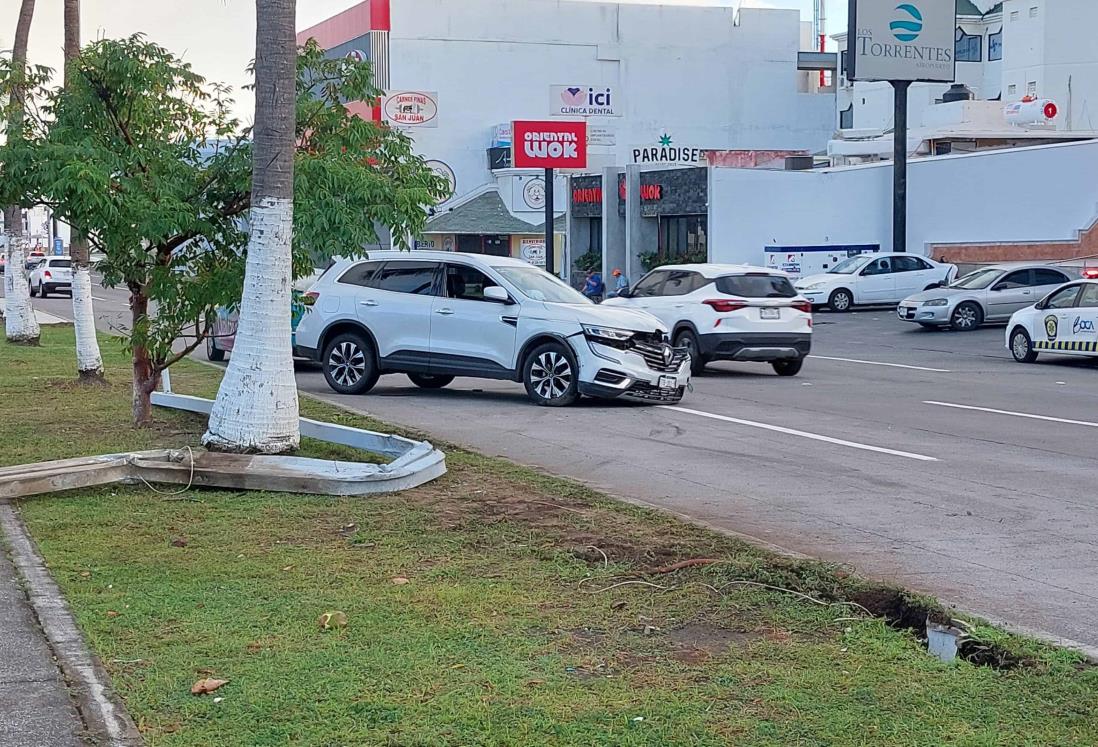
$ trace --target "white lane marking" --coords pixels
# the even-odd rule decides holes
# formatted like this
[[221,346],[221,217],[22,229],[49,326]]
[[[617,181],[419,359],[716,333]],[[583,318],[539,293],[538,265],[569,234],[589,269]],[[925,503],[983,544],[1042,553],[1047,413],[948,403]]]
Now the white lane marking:
[[93,295],[91,296],[93,300],[102,302],[106,302],[109,300],[108,299],[97,297]]
[[856,449],[906,458],[920,461],[937,462],[938,458],[855,442],[764,423],[725,416],[676,406],[660,405],[659,408],[682,413],[776,432]]
[[950,370],[901,364],[853,359],[814,355],[810,354],[810,358],[834,361],[847,362],[869,365],[873,365],[913,370],[942,373],[951,373]]
[[998,409],[934,401],[924,401],[923,404],[964,410],[975,411],[1039,420],[1098,428],[1098,422],[1083,421],[1026,413],[1007,411]]

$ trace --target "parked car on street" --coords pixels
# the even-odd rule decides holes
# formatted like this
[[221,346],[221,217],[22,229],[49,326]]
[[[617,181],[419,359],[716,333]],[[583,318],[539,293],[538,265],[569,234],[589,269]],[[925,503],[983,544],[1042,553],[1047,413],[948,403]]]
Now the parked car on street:
[[24,265],[25,271],[32,271],[46,256],[45,252],[41,250],[31,250],[25,256]]
[[699,374],[710,361],[720,360],[768,362],[782,376],[796,376],[810,350],[812,326],[811,305],[806,298],[798,294],[786,273],[772,269],[742,265],[706,264],[666,265],[651,271],[619,296],[604,301],[603,306],[617,306],[646,311],[659,319],[671,330],[674,344],[690,351],[692,373]]
[[565,406],[583,395],[654,402],[678,402],[691,379],[687,351],[671,347],[665,325],[645,312],[595,304],[549,273],[519,259],[467,253],[374,251],[364,260],[337,260],[308,292],[315,298],[297,328],[296,353],[320,362],[330,388],[345,395],[369,392],[382,374],[403,373],[420,388],[444,388],[458,375],[523,382],[529,399],[541,406]]
[[50,293],[63,292],[72,295],[72,262],[70,257],[54,257],[42,258],[35,264],[29,275],[28,282],[30,295],[47,298]]
[[837,264],[825,273],[802,277],[795,282],[795,288],[811,302],[814,307],[826,307],[836,312],[847,312],[857,305],[895,304],[914,293],[947,284],[957,276],[956,265],[939,263],[919,255],[907,253],[867,253],[851,257]]
[[1007,324],[1006,343],[1016,362],[1034,363],[1041,353],[1052,353],[1073,356],[1098,357],[1098,280],[1080,280],[1059,288],[1035,304],[1014,313]]
[[[217,318],[205,340],[207,357],[209,361],[219,362],[225,359],[226,354],[230,354],[234,348],[239,316],[238,309],[218,308]],[[291,345],[294,344],[297,326],[303,316],[305,306],[312,304],[312,298],[305,292],[320,276],[323,270],[317,270],[313,273],[294,282],[292,293],[293,300],[291,314]]]
[[930,328],[948,326],[957,331],[972,331],[985,323],[1006,321],[1015,312],[1036,302],[1058,287],[1074,279],[1064,269],[1040,263],[1008,263],[988,266],[970,273],[946,286],[918,293],[903,300],[896,309],[899,319]]

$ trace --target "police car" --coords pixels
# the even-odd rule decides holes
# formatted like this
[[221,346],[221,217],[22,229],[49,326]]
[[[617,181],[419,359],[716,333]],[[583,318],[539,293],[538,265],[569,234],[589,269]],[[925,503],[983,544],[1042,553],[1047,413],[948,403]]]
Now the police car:
[[1042,352],[1075,356],[1098,357],[1098,279],[1086,279],[1064,285],[1034,305],[1016,312],[1011,318],[1006,330],[1006,343],[1016,362],[1033,363]]

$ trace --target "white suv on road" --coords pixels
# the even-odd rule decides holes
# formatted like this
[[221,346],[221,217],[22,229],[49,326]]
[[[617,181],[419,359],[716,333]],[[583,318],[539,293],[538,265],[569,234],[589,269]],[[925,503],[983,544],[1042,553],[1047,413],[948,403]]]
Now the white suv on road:
[[312,304],[296,329],[295,354],[321,362],[328,385],[338,393],[359,394],[371,390],[381,374],[404,373],[420,388],[441,388],[460,375],[522,382],[531,400],[546,407],[572,404],[580,395],[674,403],[682,397],[691,377],[687,352],[670,346],[666,327],[648,313],[598,306],[552,275],[521,260],[468,253],[379,251],[359,260],[339,260],[328,269],[306,295]]
[[28,283],[30,295],[45,298],[51,293],[62,292],[72,295],[72,262],[70,257],[52,256],[39,260],[29,274]]
[[784,272],[745,265],[685,264],[664,266],[651,271],[622,295],[608,300],[602,305],[644,310],[657,317],[672,330],[674,344],[686,348],[691,356],[693,373],[700,373],[708,362],[718,360],[769,362],[779,376],[797,375],[810,350],[812,326],[811,305],[807,299],[799,295]]

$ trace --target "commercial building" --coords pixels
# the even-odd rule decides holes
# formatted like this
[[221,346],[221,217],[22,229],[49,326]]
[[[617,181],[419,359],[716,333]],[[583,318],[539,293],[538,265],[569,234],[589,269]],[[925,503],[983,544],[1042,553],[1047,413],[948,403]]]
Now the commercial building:
[[[658,241],[640,243],[640,235],[663,236],[664,245],[678,252],[707,246],[705,176],[644,176],[649,196],[667,179],[666,198],[643,200],[647,222],[632,229],[602,225],[602,210],[574,213],[571,227],[563,212],[578,188],[615,194],[619,171],[698,167],[706,150],[767,150],[812,152],[823,149],[833,133],[834,90],[820,88],[816,74],[798,70],[798,52],[812,43],[797,11],[727,7],[699,0],[698,6],[552,0],[369,0],[298,34],[299,43],[313,36],[332,55],[360,55],[374,62],[378,86],[389,94],[379,107],[358,104],[359,112],[403,128],[414,138],[416,150],[453,184],[453,196],[437,206],[420,241],[424,247],[522,255],[537,262],[547,187],[539,173],[511,168],[507,123],[517,119],[587,119],[590,178],[574,180],[571,190],[564,175],[554,187],[560,257],[611,245],[624,259],[626,235],[637,238],[629,256],[659,250]],[[583,233],[588,240],[574,245],[568,241]],[[610,169],[609,192],[602,187]]]

